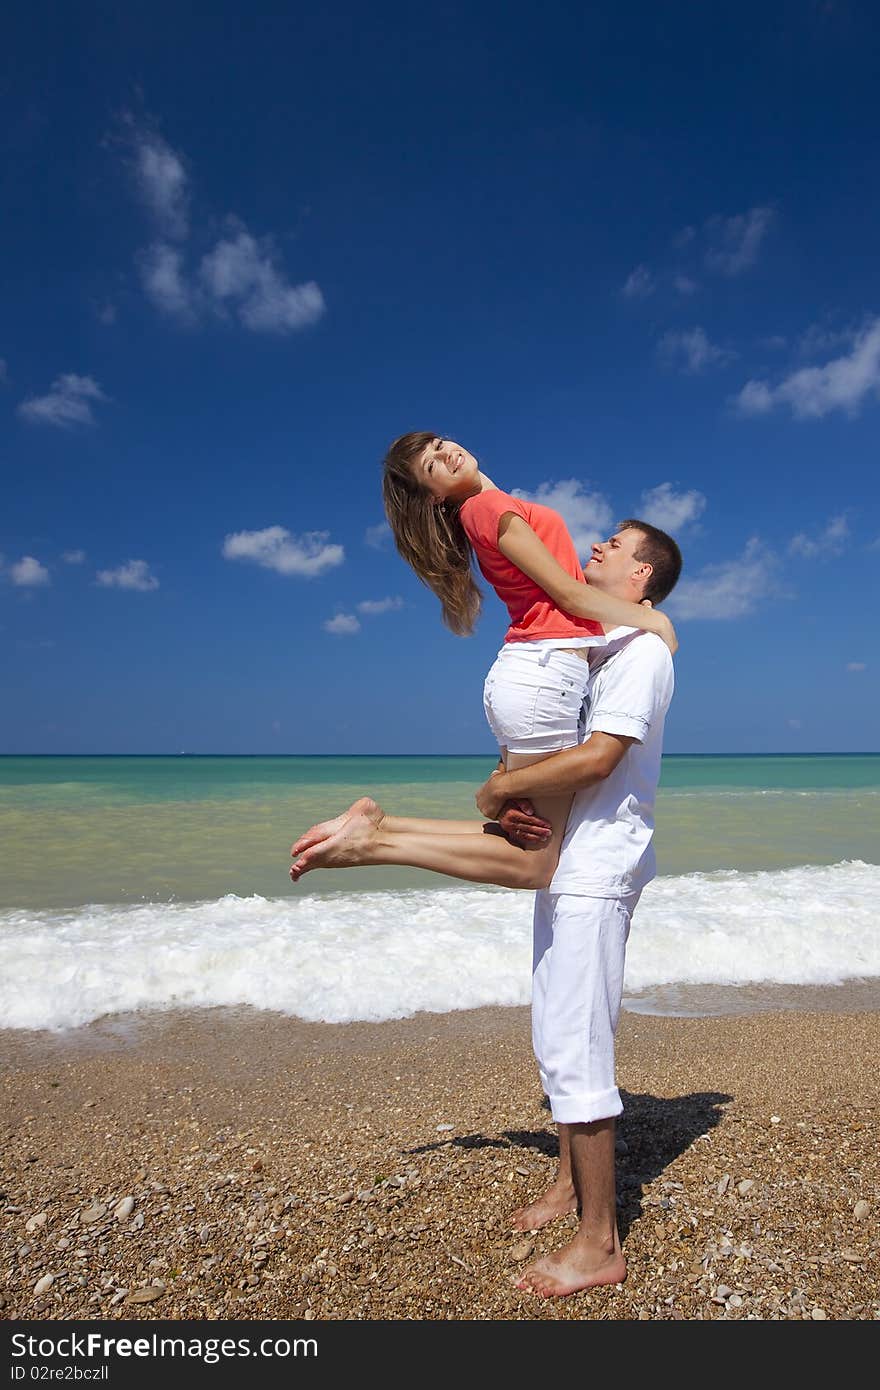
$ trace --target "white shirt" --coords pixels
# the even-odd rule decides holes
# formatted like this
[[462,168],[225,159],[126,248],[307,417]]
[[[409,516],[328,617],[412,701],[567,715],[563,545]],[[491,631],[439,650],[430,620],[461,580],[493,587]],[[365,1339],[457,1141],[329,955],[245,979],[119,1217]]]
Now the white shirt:
[[586,736],[598,731],[636,739],[609,777],[576,792],[565,829],[559,861],[549,892],[614,897],[640,891],[656,874],[653,840],[655,799],[660,770],[664,721],[674,688],[673,663],[668,647],[657,635],[619,627],[608,634],[608,646],[591,653],[591,673],[587,697]]

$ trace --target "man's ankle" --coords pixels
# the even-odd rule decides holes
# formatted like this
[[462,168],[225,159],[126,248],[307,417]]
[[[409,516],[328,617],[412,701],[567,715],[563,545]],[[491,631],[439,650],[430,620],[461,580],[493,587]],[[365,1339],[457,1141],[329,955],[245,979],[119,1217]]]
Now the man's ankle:
[[577,1239],[595,1248],[600,1249],[609,1254],[613,1253],[618,1247],[616,1231],[607,1227],[604,1223],[600,1226],[586,1222],[582,1218],[577,1233]]

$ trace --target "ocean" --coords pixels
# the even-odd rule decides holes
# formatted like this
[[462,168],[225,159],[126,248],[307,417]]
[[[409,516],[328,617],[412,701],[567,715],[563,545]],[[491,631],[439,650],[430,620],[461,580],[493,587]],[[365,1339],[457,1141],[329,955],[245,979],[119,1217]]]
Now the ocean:
[[[418,870],[379,868],[314,872],[294,886],[287,877],[290,843],[313,821],[335,814],[366,790],[395,814],[461,818],[473,814],[473,792],[493,768],[492,757],[48,757],[0,756],[0,1028],[63,1030],[115,1015],[167,1009],[241,1004],[329,1022],[389,1019],[414,1013],[528,1003],[530,982],[530,894],[449,881]],[[657,807],[658,879],[643,893],[628,950],[625,1007],[651,1012],[698,1013],[763,1007],[769,998],[790,1007],[824,989],[847,987],[850,997],[880,1008],[880,934],[875,923],[880,877],[880,755],[666,756]]]

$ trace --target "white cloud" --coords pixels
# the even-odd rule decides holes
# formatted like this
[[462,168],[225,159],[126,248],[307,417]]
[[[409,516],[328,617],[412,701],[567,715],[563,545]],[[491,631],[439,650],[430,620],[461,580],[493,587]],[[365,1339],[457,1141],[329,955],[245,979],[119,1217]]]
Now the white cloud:
[[189,276],[181,249],[159,241],[139,254],[139,268],[145,292],[159,310],[188,324],[213,313],[225,319],[231,310],[245,327],[255,332],[286,333],[301,329],[318,320],[326,311],[321,289],[313,282],[291,285],[277,264],[270,243],[260,243],[243,228],[234,237],[221,240],[202,260],[197,276]]
[[189,233],[188,212],[188,179],[183,160],[156,131],[133,128],[131,137],[134,151],[134,172],[139,195],[152,214],[163,236],[176,240],[184,240]]
[[340,613],[333,618],[325,621],[323,626],[326,631],[335,635],[352,635],[358,632],[361,626],[356,616],[352,614]]
[[706,231],[710,243],[705,256],[707,266],[727,276],[735,276],[750,268],[755,262],[762,242],[773,220],[773,211],[769,206],[751,208],[748,212],[727,218],[715,216],[706,223]]
[[746,383],[734,401],[740,413],[746,415],[767,414],[778,406],[788,407],[796,419],[819,419],[838,408],[853,417],[868,396],[880,394],[880,317],[875,317],[857,334],[850,352],[821,366],[804,367],[791,374],[774,388],[765,382],[752,380]]
[[860,662],[849,662],[846,666],[846,672],[859,673],[864,672],[867,668],[866,663]]
[[366,529],[364,539],[366,544],[372,548],[377,549],[383,549],[392,538],[392,534],[391,529],[387,521],[383,521]]
[[689,296],[696,292],[699,288],[699,284],[695,280],[688,276],[683,274],[675,274],[673,278],[673,283],[676,290],[681,294]]
[[667,481],[642,494],[639,512],[640,518],[665,531],[675,534],[699,518],[708,503],[706,497],[697,490],[676,493],[672,484]]
[[185,276],[182,253],[176,248],[158,241],[141,253],[138,258],[139,271],[145,291],[156,307],[162,312],[185,321],[194,321],[197,299]]
[[245,531],[225,536],[222,552],[225,558],[248,560],[284,575],[295,575],[312,578],[344,562],[344,548],[337,544],[327,544],[329,532],[310,532],[297,537],[281,526],[272,526],[260,531]]
[[706,567],[697,577],[681,579],[664,605],[675,618],[682,619],[736,619],[751,613],[768,592],[768,574],[774,563],[772,555],[758,538],[752,538],[739,559]]
[[41,397],[29,397],[18,406],[18,412],[25,420],[67,428],[79,424],[94,424],[91,401],[106,401],[107,397],[93,378],[69,373],[57,377],[47,394]]
[[62,560],[69,564],[81,564],[85,562],[86,558],[86,552],[81,549],[77,549],[63,552],[62,556]]
[[606,538],[611,531],[614,515],[608,502],[600,493],[585,492],[579,480],[570,479],[552,483],[542,483],[535,493],[519,489],[513,490],[512,495],[550,507],[561,514],[574,541],[578,554],[582,558],[587,556],[594,541]]
[[13,584],[20,587],[29,587],[44,586],[50,583],[49,570],[34,557],[27,555],[20,560],[10,566],[10,577]]
[[851,328],[839,330],[832,329],[826,324],[811,324],[797,341],[797,352],[803,357],[814,357],[824,355],[844,345],[851,345],[857,337],[857,332]]
[[652,275],[648,267],[641,263],[630,273],[621,290],[623,296],[630,299],[645,298],[654,292],[655,287]]
[[693,241],[697,234],[695,226],[689,225],[683,228],[677,233],[673,239],[673,246],[677,249],[682,249]]
[[375,600],[365,600],[358,603],[357,608],[360,613],[370,616],[383,614],[387,612],[400,610],[405,606],[402,597],[396,596]]
[[302,329],[322,318],[326,308],[321,288],[313,281],[291,285],[269,237],[258,241],[238,218],[227,218],[229,230],[197,264],[176,245],[189,238],[189,177],[184,159],[152,128],[137,124],[131,114],[123,118],[127,130],[124,138],[134,153],[131,163],[140,200],[149,208],[157,227],[157,240],[137,255],[138,269],[146,295],[161,312],[190,324],[208,317],[227,318],[232,314],[250,331],[283,334]]
[[789,553],[802,555],[807,558],[827,558],[841,553],[844,548],[844,542],[849,538],[849,526],[844,513],[830,519],[823,532],[813,538],[802,532],[794,536],[789,545]]
[[120,588],[147,592],[159,588],[159,580],[150,573],[147,562],[140,560],[131,560],[114,570],[99,571],[96,576],[96,581],[99,586]]
[[97,316],[100,323],[106,326],[111,326],[116,322],[117,316],[117,310],[115,305],[109,302],[96,309]]
[[6,384],[8,380],[8,373],[7,364],[5,359],[0,358],[0,384]]
[[676,366],[688,374],[697,374],[710,367],[720,365],[730,360],[732,354],[709,341],[703,328],[697,325],[694,329],[668,332],[659,340],[658,349],[659,356],[670,366]]
[[215,303],[221,306],[227,302],[234,305],[242,323],[254,331],[286,333],[318,321],[325,311],[323,295],[314,281],[292,286],[275,263],[273,250],[269,242],[259,243],[242,227],[234,237],[218,242],[213,251],[202,259],[199,275],[202,283]]

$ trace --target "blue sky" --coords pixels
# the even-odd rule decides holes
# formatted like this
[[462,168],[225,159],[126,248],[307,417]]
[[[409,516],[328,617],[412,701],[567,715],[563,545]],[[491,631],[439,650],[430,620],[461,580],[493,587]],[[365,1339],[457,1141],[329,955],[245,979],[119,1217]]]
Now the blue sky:
[[669,752],[877,750],[880,364],[880,129],[874,65],[880,19],[871,4],[509,4],[240,6],[48,5],[37,0],[8,19],[4,41],[0,359],[2,752],[490,752],[481,682],[505,631],[504,611],[490,594],[475,638],[458,640],[441,627],[438,603],[398,558],[381,523],[380,462],[386,444],[405,429],[428,428],[467,444],[496,483],[557,504],[583,547],[625,515],[646,515],[679,537],[687,568],[671,611],[682,642],[666,745]]

